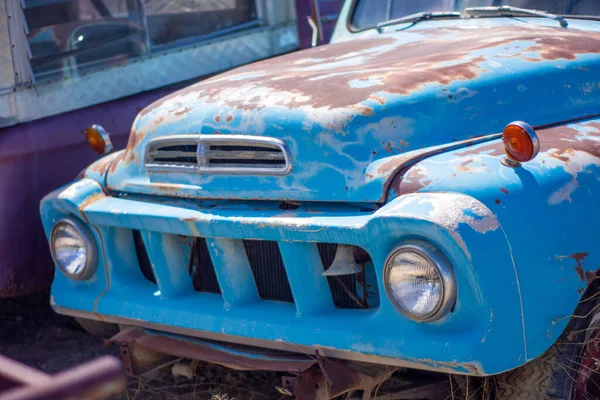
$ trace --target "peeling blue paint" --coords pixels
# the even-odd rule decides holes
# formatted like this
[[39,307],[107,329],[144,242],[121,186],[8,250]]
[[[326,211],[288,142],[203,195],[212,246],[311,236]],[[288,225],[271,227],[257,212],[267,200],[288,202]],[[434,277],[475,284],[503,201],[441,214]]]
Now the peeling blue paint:
[[[107,320],[146,325],[193,336],[334,355],[338,357],[442,371],[478,375],[495,374],[517,367],[543,353],[560,335],[600,262],[594,246],[600,221],[594,213],[600,188],[600,122],[590,117],[600,109],[600,24],[570,19],[568,29],[556,28],[554,21],[496,18],[421,23],[418,28],[316,48],[234,70],[173,94],[141,112],[133,126],[128,149],[90,167],[83,178],[48,195],[40,205],[46,234],[61,217],[75,217],[90,225],[101,255],[96,273],[89,281],[75,283],[58,271],[52,289],[53,303],[58,312],[98,315]],[[147,173],[145,148],[151,139],[172,135],[254,135],[281,139],[290,147],[294,170],[286,176],[219,175],[180,173]],[[459,292],[451,313],[434,322],[417,323],[399,313],[385,295],[383,268],[389,253],[403,241],[423,239],[438,247],[453,264]],[[330,290],[319,268],[317,242],[357,246],[368,253],[379,295],[376,307],[360,309],[333,308]],[[287,303],[260,299],[243,248],[247,239],[276,241],[295,302]],[[525,120],[538,128],[542,148],[537,158],[515,169],[502,165],[501,129],[512,120]],[[189,247],[193,237],[205,237],[221,294],[196,292],[188,275]],[[157,283],[144,279],[134,250],[133,229],[141,232]],[[280,210],[282,200],[298,208]]]

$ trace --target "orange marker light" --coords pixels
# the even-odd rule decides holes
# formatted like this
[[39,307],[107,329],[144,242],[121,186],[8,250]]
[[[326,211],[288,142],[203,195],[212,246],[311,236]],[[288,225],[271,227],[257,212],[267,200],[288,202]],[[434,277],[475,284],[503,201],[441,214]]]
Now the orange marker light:
[[107,154],[114,149],[109,135],[103,127],[99,125],[91,125],[85,129],[85,133],[86,139],[91,148],[95,151],[100,154]]
[[522,121],[516,121],[507,125],[504,129],[502,138],[505,148],[506,158],[502,160],[503,164],[512,167],[518,167],[520,163],[527,162],[536,157],[539,151],[539,140],[537,135],[533,128],[528,124]]

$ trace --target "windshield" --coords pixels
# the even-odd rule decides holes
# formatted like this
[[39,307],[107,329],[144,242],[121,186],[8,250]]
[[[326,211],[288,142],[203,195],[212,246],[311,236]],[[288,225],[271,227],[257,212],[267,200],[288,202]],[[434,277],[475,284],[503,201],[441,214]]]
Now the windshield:
[[505,5],[528,9],[542,10],[552,14],[567,15],[600,16],[600,0],[416,0],[356,0],[354,11],[351,18],[351,27],[355,30],[361,30],[375,27],[379,23],[421,12],[446,11],[457,11],[461,12],[468,7],[498,6]]

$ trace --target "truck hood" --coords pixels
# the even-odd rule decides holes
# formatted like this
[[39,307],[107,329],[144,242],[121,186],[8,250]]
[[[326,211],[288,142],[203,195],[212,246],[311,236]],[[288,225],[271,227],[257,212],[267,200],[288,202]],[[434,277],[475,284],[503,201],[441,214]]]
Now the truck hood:
[[[555,21],[538,18],[522,19],[490,18],[484,19],[429,21],[403,31],[372,36],[298,52],[242,67],[177,91],[142,110],[135,120],[127,148],[112,164],[107,179],[108,186],[115,191],[191,198],[228,199],[377,202],[384,201],[392,177],[414,157],[423,157],[424,149],[471,144],[471,138],[499,132],[510,121],[524,120],[533,125],[543,125],[597,113],[600,108],[600,24],[592,21],[569,20],[569,28],[561,28]],[[149,173],[145,163],[148,143],[156,138],[174,135],[233,135],[257,136],[280,139],[289,149],[293,170],[285,176],[198,173]]]

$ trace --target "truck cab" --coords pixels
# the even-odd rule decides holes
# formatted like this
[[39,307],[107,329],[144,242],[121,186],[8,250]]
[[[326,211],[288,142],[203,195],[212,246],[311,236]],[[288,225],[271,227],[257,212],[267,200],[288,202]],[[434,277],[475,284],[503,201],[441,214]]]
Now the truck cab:
[[[126,149],[97,160],[75,181],[48,194],[41,203],[42,219],[57,268],[51,296],[56,312],[137,327],[116,335],[116,342],[156,342],[146,338],[166,335],[204,347],[216,340],[224,353],[232,344],[249,346],[244,357],[263,360],[267,365],[324,383],[330,397],[359,388],[369,394],[394,366],[478,377],[495,376],[497,399],[595,397],[596,374],[588,374],[594,358],[596,277],[600,257],[596,254],[600,155],[600,9],[595,1],[464,1],[432,0],[427,2],[354,0],[344,4],[332,38],[333,43],[247,65],[213,77],[163,97],[139,112],[132,126]],[[377,366],[372,374],[357,371],[356,364]],[[280,352],[265,356],[264,348]]]

